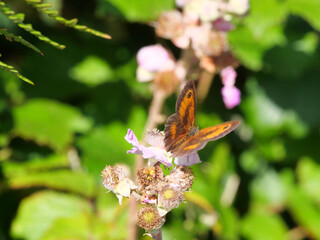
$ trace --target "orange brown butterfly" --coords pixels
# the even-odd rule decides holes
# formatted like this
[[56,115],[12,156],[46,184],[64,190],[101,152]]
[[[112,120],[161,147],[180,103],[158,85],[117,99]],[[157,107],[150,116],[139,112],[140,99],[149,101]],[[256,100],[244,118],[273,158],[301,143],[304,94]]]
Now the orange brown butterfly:
[[195,124],[196,100],[196,96],[195,81],[189,81],[185,86],[179,96],[176,103],[176,112],[167,119],[164,130],[165,136],[164,141],[166,150],[172,153],[172,157],[180,157],[194,153],[203,148],[209,142],[221,138],[235,129],[239,125],[240,121],[231,121],[222,123],[218,125],[199,130],[199,129]]

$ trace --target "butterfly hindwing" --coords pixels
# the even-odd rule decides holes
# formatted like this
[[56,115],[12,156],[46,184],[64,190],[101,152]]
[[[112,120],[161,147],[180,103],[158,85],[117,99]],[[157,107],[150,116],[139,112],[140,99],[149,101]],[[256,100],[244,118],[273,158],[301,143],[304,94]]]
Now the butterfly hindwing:
[[164,141],[165,143],[165,147],[167,151],[171,151],[175,148],[186,138],[187,134],[187,130],[183,125],[183,124],[180,120],[179,116],[175,113],[169,117],[165,125],[165,131],[164,129],[165,137]]
[[238,121],[228,121],[230,122],[225,122],[215,126],[210,127],[200,130],[198,134],[198,138],[202,140],[200,141],[211,141],[216,140],[223,137],[232,131],[238,126],[240,122]]

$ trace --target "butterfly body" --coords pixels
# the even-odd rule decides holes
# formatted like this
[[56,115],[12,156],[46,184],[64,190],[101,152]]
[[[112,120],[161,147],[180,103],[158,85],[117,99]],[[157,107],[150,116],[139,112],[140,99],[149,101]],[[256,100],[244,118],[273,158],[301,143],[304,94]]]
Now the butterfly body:
[[192,154],[200,150],[209,142],[220,138],[231,132],[239,125],[239,121],[231,121],[207,128],[199,130],[195,125],[196,97],[195,83],[193,81],[189,81],[184,88],[178,98],[176,105],[176,113],[175,113],[169,117],[165,125],[165,147],[168,152],[171,152],[173,157],[178,157]]

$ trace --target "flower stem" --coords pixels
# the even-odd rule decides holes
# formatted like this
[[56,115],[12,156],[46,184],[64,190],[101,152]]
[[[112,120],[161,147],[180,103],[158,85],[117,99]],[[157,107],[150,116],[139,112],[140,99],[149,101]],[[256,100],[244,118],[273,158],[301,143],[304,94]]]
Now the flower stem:
[[[165,121],[165,117],[161,115],[163,105],[167,96],[167,94],[163,91],[156,89],[155,88],[153,99],[152,101],[149,109],[148,118],[144,129],[144,133],[148,130],[150,130],[154,128],[159,124],[163,123]],[[137,211],[137,202],[135,198],[130,198],[129,203],[129,214],[128,229],[128,233],[127,240],[133,240],[137,239],[137,232],[138,234],[136,222],[137,223],[136,213]],[[143,168],[145,160],[140,156],[142,155],[136,155],[135,169],[134,172],[135,172],[139,169]],[[160,238],[155,238],[161,240],[162,238],[161,233],[161,229],[160,232]],[[145,142],[144,138],[141,142],[143,145]]]

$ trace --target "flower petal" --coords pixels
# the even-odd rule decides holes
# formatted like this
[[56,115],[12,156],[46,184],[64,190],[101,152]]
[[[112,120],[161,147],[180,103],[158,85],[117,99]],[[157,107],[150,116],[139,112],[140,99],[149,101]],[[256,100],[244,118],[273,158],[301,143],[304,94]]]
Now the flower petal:
[[160,131],[157,129],[152,129],[151,131],[147,131],[146,136],[145,134],[145,139],[150,145],[154,147],[165,148],[164,143],[164,133]]
[[137,69],[136,73],[136,77],[139,82],[147,82],[153,80],[155,76],[155,73],[153,72],[151,72],[139,66]]
[[201,162],[198,154],[196,152],[194,153],[193,153],[189,155],[185,155],[180,157],[176,157],[174,161],[175,164],[179,166],[189,166],[197,164]]

